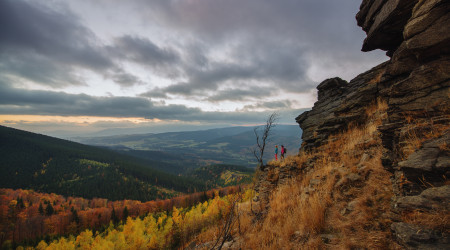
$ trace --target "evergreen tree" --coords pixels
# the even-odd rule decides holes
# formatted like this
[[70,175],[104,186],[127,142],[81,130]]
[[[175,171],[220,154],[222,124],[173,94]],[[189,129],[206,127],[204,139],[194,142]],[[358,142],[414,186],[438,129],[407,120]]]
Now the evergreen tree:
[[116,214],[114,207],[113,208],[111,215],[111,221],[115,224],[116,224],[120,221],[119,220]]
[[201,202],[207,201],[208,199],[208,195],[207,197],[206,191],[204,191],[201,199]]
[[128,212],[129,214],[128,209],[126,205],[123,210],[123,219],[122,217],[123,221],[127,221],[126,220],[128,216]]
[[78,224],[79,224],[80,219],[79,218],[77,212],[77,210],[72,206],[71,210],[72,214],[72,221],[73,221]]
[[42,204],[43,203],[40,203],[39,208],[38,210],[41,215],[44,215],[44,210]]
[[52,203],[49,203],[46,208],[46,215],[49,216],[53,214],[54,212],[54,210],[51,204]]

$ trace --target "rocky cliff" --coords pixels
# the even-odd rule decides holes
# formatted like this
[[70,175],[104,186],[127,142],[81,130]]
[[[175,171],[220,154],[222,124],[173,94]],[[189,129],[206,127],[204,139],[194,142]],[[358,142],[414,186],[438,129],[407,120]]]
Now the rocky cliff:
[[[313,246],[355,248],[368,246],[357,242],[365,237],[371,237],[369,245],[376,248],[448,249],[450,242],[450,109],[450,0],[363,0],[356,18],[358,24],[368,34],[362,46],[363,52],[378,49],[385,50],[390,59],[348,82],[338,78],[327,79],[318,85],[318,100],[310,111],[300,114],[296,119],[303,131],[303,141],[299,156],[284,163],[273,162],[262,168],[259,174],[256,189],[259,193],[258,201],[269,219],[278,208],[277,197],[282,196],[277,190],[285,188],[286,184],[297,187],[291,196],[300,199],[296,204],[304,204],[297,209],[307,209],[311,204],[303,203],[315,195],[328,202],[324,213],[325,221],[321,228],[315,231],[322,241]],[[310,232],[306,235],[300,230],[292,234],[288,240],[303,244],[314,242],[314,234]],[[372,221],[364,221],[355,208],[355,203]],[[357,235],[357,223],[369,223],[358,230],[366,232]],[[321,169],[327,169],[325,177]],[[328,189],[323,186],[328,185],[333,189]],[[378,198],[370,199],[371,195]]]
[[378,128],[384,149],[382,160],[384,167],[392,173],[392,188],[394,195],[392,202],[393,221],[391,228],[396,240],[405,247],[443,248],[449,242],[449,226],[435,228],[424,223],[405,222],[405,216],[414,212],[424,217],[428,214],[443,214],[442,220],[448,220],[450,196],[450,153],[449,149],[450,139],[449,87],[450,83],[450,1],[440,0],[364,0],[356,17],[358,24],[368,34],[361,49],[367,51],[378,49],[386,50],[390,60],[359,76],[348,83],[338,78],[325,80],[318,87],[318,100],[311,111],[306,112],[295,118],[303,130],[303,151],[312,151],[322,144],[327,143],[330,135],[341,133],[349,123],[363,123],[367,118],[364,108],[375,100],[384,100],[387,104],[387,116],[383,118],[383,124]]

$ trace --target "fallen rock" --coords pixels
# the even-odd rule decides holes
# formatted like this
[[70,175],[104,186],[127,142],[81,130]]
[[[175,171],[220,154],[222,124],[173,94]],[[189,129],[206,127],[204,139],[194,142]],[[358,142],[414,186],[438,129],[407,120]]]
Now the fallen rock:
[[[420,196],[421,196],[432,201],[438,202],[442,202],[443,204],[448,203],[446,204],[450,203],[450,185],[444,185],[446,186],[439,187],[435,187],[427,189],[422,192]],[[447,208],[450,210],[450,207]]]
[[401,244],[409,248],[413,247],[417,249],[448,249],[448,245],[449,241],[448,235],[444,235],[440,232],[435,230],[428,229],[415,225],[400,222],[398,223],[394,223],[391,225],[391,229],[398,240]]
[[450,161],[449,152],[441,147],[447,143],[450,143],[450,133],[448,132],[442,136],[426,141],[420,149],[409,155],[407,159],[398,163],[399,170],[403,171],[408,180],[417,180],[426,176],[426,180],[431,183],[438,183],[442,178],[450,169]]
[[403,209],[411,210],[420,209],[431,209],[432,205],[429,201],[429,200],[421,196],[405,196],[407,197],[402,197],[397,200],[396,205],[398,208]]
[[399,163],[398,166],[403,169],[408,169],[418,171],[432,171],[432,170],[436,163],[437,159],[437,157],[440,151],[439,148],[424,148],[422,149],[417,151],[410,155],[406,160]]
[[396,201],[394,206],[398,209],[409,210],[421,209],[422,210],[428,210],[432,209],[442,211],[446,211],[446,210],[450,211],[450,185],[446,185],[439,187],[435,187],[429,188],[423,191],[419,195],[399,197]]

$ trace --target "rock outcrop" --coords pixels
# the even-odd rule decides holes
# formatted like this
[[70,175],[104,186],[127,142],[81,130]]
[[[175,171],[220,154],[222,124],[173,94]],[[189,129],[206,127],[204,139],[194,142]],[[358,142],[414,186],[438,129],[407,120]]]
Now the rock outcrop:
[[[363,0],[359,12],[356,17],[358,24],[368,34],[361,49],[367,51],[378,49],[386,50],[391,59],[348,82],[338,78],[327,79],[318,85],[318,99],[311,111],[306,112],[295,118],[303,131],[303,142],[301,150],[310,151],[326,143],[330,136],[341,132],[351,124],[363,124],[367,116],[364,109],[375,100],[385,100],[388,105],[387,116],[379,128],[384,149],[382,161],[385,168],[392,172],[394,197],[392,207],[394,214],[400,215],[413,211],[450,213],[449,195],[450,163],[450,102],[450,1],[442,0]],[[402,216],[396,216],[391,228],[399,243],[408,248],[438,248],[449,243],[447,234],[449,229],[430,228],[424,225],[403,222]]]
[[[448,248],[450,241],[448,221],[450,217],[450,78],[450,0],[363,0],[356,18],[358,24],[368,34],[361,49],[367,51],[378,49],[386,50],[390,59],[348,82],[337,77],[325,80],[318,85],[318,100],[312,109],[299,115],[296,119],[303,131],[302,137],[303,141],[299,156],[312,156],[299,164],[294,162],[277,166],[266,166],[259,172],[256,189],[259,193],[258,199],[263,211],[268,209],[270,197],[276,188],[291,178],[306,176],[315,171],[320,160],[313,155],[326,154],[333,168],[327,176],[335,175],[334,190],[342,191],[340,195],[351,200],[340,208],[340,215],[346,216],[354,211],[357,202],[353,200],[355,193],[345,193],[349,187],[362,188],[374,169],[368,170],[364,162],[375,157],[383,163],[376,163],[386,173],[383,189],[388,189],[392,198],[386,199],[386,207],[378,206],[387,218],[380,228],[399,244],[408,249],[441,249]],[[325,148],[337,141],[344,131],[368,125],[378,125],[378,131],[358,144],[356,151],[341,154],[338,147],[333,151],[320,152]],[[314,192],[325,181],[314,177],[301,189],[302,197]],[[351,160],[341,165],[337,159],[343,157],[361,159],[358,164]],[[327,244],[343,236],[321,238]],[[368,109],[381,103],[385,106],[376,108],[381,111]],[[367,112],[379,112],[378,116]],[[437,221],[427,221],[430,217]],[[389,175],[392,182],[387,181]]]
[[367,119],[367,115],[364,110],[367,106],[375,102],[379,93],[377,82],[385,71],[387,63],[384,63],[364,73],[359,75],[348,83],[344,80],[338,78],[327,79],[318,85],[318,100],[314,105],[311,111],[304,112],[295,119],[302,129],[302,150],[309,150],[319,146],[327,142],[327,138],[331,135],[341,132],[347,128],[349,124],[357,125],[365,123]]
[[367,33],[367,37],[364,41],[362,51],[369,51],[380,48],[388,51],[388,55],[392,54],[392,51],[396,50],[403,40],[403,36],[402,32],[407,21],[411,15],[411,11],[418,0],[364,0],[361,5],[360,10],[356,17],[358,24]]

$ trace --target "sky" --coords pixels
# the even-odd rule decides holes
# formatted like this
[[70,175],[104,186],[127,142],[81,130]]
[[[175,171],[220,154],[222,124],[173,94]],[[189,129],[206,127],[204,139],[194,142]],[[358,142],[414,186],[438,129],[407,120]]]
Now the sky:
[[317,98],[316,86],[325,79],[337,76],[349,81],[354,77],[388,59],[382,51],[364,53],[360,51],[365,34],[356,24],[355,16],[359,9],[360,0],[92,0],[0,0],[0,125],[61,137],[166,132],[232,126],[252,126],[263,123],[270,113],[279,112],[281,124],[295,124],[295,117],[312,107]]

